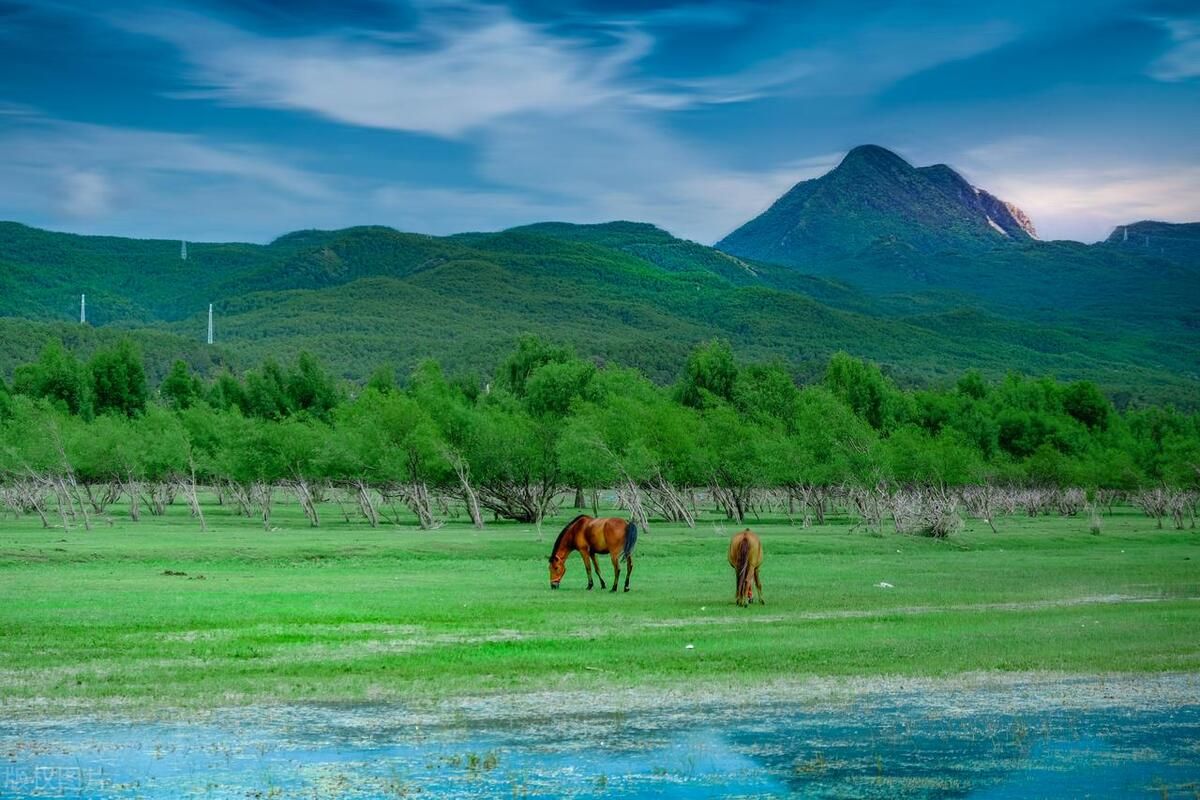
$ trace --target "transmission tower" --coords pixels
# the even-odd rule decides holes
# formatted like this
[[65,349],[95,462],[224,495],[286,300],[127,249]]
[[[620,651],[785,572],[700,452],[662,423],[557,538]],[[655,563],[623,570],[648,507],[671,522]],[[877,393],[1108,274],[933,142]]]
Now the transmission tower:
[[214,341],[213,312],[213,306],[210,302],[208,309],[208,321],[207,344],[212,345]]

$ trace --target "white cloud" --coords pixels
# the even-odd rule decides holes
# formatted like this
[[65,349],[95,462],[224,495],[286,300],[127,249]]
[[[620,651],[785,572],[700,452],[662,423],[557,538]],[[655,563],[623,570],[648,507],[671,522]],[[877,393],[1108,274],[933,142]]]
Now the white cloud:
[[215,235],[217,239],[246,234],[258,238],[275,215],[299,221],[298,209],[320,210],[337,196],[328,179],[285,162],[254,147],[211,143],[190,135],[59,121],[32,113],[0,130],[0,208],[24,222],[102,232],[120,232],[137,236],[188,236]]
[[502,8],[478,6],[464,18],[460,11],[451,22],[426,9],[420,26],[410,35],[348,34],[344,32],[309,37],[281,38],[260,36],[205,17],[177,14],[121,20],[122,27],[161,38],[176,45],[193,68],[194,96],[212,97],[234,104],[305,111],[353,125],[455,138],[511,115],[532,113],[568,115],[596,105],[620,102],[657,104],[659,97],[623,86],[619,79],[626,67],[644,55],[651,46],[650,36],[629,26],[614,28],[609,46],[600,48],[554,34],[544,28],[515,18]]
[[743,102],[771,95],[860,95],[877,91],[904,77],[939,64],[975,55],[1011,41],[1018,29],[1008,22],[959,14],[915,25],[900,12],[880,14],[826,36],[797,29],[804,39],[784,54],[726,74],[669,79],[638,74],[638,62],[655,48],[657,34],[670,20],[727,26],[741,19],[742,9],[700,5],[630,17],[592,18],[590,38],[566,36],[549,27],[519,19],[502,6],[468,3],[417,5],[418,23],[411,31],[391,32],[340,29],[318,35],[284,37],[260,35],[208,17],[183,12],[108,16],[115,25],[173,43],[190,66],[193,88],[176,96],[211,98],[238,105],[305,111],[351,125],[458,138],[514,116],[568,117],[592,110],[635,109],[674,111],[705,105]]
[[72,169],[62,174],[62,208],[70,216],[86,218],[99,217],[110,213],[113,193],[111,184],[105,175],[97,171]]
[[289,166],[264,153],[260,148],[235,145],[213,145],[197,136],[132,128],[122,128],[49,119],[39,116],[31,116],[0,131],[5,161],[12,165],[72,168],[88,172],[92,165],[103,165],[112,181],[119,182],[125,173],[131,176],[154,173],[165,177],[174,174],[205,174],[253,180],[286,192],[311,196],[323,194],[324,189],[319,180],[309,173]]
[[734,170],[714,164],[706,155],[630,114],[615,114],[552,127],[526,121],[498,127],[483,145],[482,172],[494,183],[534,192],[552,192],[562,199],[553,218],[581,223],[620,219],[653,222],[678,236],[710,243],[762,210],[798,180],[820,174],[836,163],[837,156],[822,156],[770,167],[760,171]]
[[1106,237],[1117,226],[1147,219],[1186,223],[1200,219],[1200,166],[1190,163],[1133,162],[1116,156],[1108,160],[1109,166],[1096,166],[1093,159],[1083,163],[1062,148],[1034,137],[1020,137],[984,144],[964,152],[962,159],[969,180],[1005,200],[1015,203],[1032,218],[1043,239],[1070,239],[1092,242]]
[[1200,18],[1157,19],[1156,21],[1166,29],[1173,43],[1172,47],[1163,54],[1150,65],[1149,72],[1150,76],[1162,81],[1175,82],[1200,77]]
[[1018,205],[1032,217],[1045,238],[1065,238],[1092,242],[1106,237],[1116,226],[1149,219],[1176,222],[1190,222],[1200,218],[1200,167],[1191,164],[1169,165],[1156,164],[1108,169],[1086,169],[1014,174],[995,181],[997,193]]

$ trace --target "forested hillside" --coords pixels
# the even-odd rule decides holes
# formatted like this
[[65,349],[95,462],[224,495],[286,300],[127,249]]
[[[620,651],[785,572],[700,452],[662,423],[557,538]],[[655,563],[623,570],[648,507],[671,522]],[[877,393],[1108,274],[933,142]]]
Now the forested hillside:
[[[676,378],[687,354],[697,343],[720,336],[751,358],[779,358],[799,380],[817,379],[831,354],[842,349],[878,362],[903,385],[947,384],[964,369],[977,368],[993,378],[1013,371],[1095,381],[1121,404],[1165,399],[1189,407],[1196,403],[1196,336],[1180,323],[1162,323],[1157,308],[1144,308],[1147,326],[1053,319],[1054,296],[1042,294],[1028,303],[1046,309],[1042,319],[983,307],[967,293],[877,294],[831,278],[808,276],[792,268],[735,257],[638,223],[585,226],[548,223],[501,232],[429,237],[377,227],[291,233],[268,245],[189,243],[187,260],[181,258],[179,242],[76,236],[0,224],[0,373],[10,377],[16,364],[33,360],[49,338],[67,338],[85,355],[127,333],[141,344],[151,376],[162,376],[176,357],[208,376],[224,364],[242,370],[270,357],[287,361],[308,350],[345,378],[362,381],[383,361],[406,373],[427,357],[438,359],[451,374],[489,374],[523,334],[534,333],[569,344],[589,359],[637,367],[660,384]],[[209,302],[216,311],[216,347],[203,345]],[[88,294],[89,326],[75,324],[80,293]],[[1089,288],[1119,305],[1127,301],[1088,282]],[[1176,325],[1176,335],[1164,336],[1162,324]]]

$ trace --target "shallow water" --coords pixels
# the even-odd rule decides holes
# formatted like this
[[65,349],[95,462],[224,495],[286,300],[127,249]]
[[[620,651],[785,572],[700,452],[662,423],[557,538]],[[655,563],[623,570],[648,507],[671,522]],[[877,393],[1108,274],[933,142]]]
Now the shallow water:
[[1021,686],[1001,690],[944,692],[932,703],[926,693],[874,694],[836,704],[674,708],[625,714],[603,712],[604,696],[594,697],[595,714],[506,716],[502,711],[429,717],[395,705],[277,707],[216,712],[202,722],[126,722],[90,719],[49,722],[0,722],[0,798],[300,798],[483,797],[644,797],[792,796],[822,798],[1195,798],[1200,797],[1200,702],[1059,704],[1013,695]]

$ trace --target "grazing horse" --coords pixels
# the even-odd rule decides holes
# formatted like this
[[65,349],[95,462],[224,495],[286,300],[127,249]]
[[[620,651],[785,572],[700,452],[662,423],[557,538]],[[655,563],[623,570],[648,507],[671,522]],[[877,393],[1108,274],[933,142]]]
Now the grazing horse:
[[740,606],[746,606],[753,602],[753,591],[751,580],[758,591],[760,604],[765,604],[761,583],[759,579],[759,569],[763,560],[763,548],[759,537],[747,528],[732,537],[728,553],[729,564],[736,570],[736,588],[735,603]]
[[624,591],[629,592],[629,583],[633,568],[632,556],[637,539],[638,529],[634,522],[616,518],[596,518],[586,515],[579,515],[565,526],[557,537],[549,559],[550,583],[552,589],[558,589],[566,568],[566,560],[571,551],[579,551],[584,561],[588,579],[587,590],[593,589],[593,565],[602,589],[606,588],[595,554],[610,554],[614,571],[612,592],[616,592],[620,571],[620,560],[624,558],[626,565]]

